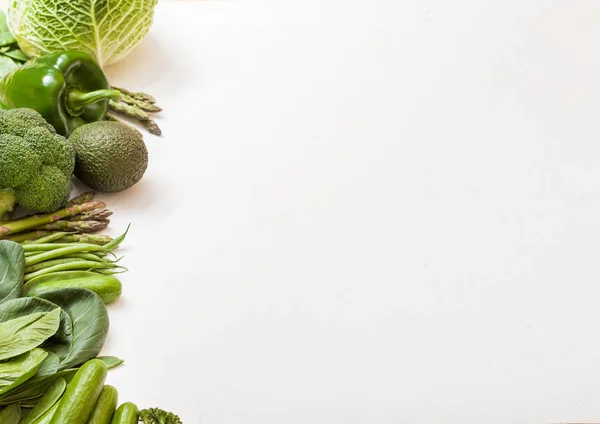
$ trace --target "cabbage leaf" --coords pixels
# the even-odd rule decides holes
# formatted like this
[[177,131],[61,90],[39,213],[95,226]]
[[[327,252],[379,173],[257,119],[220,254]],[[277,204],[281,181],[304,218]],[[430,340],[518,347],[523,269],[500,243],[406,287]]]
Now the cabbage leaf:
[[115,63],[124,58],[147,34],[152,24],[157,0],[11,0],[7,15],[9,28],[17,40],[20,48],[28,57],[35,57],[63,50],[81,50],[91,54],[102,67]]

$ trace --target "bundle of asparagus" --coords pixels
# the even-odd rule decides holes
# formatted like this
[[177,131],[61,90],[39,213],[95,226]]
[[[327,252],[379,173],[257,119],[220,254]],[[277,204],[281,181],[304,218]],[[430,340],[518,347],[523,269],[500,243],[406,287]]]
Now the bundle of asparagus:
[[70,200],[64,209],[48,214],[31,215],[15,220],[0,222],[0,240],[10,240],[21,243],[37,241],[43,238],[46,242],[50,241],[64,243],[78,242],[102,245],[109,244],[113,240],[108,236],[94,233],[104,230],[110,222],[108,218],[113,214],[104,202],[94,200],[95,192],[86,192]]
[[[113,112],[128,116],[141,122],[148,131],[155,135],[161,135],[161,130],[155,121],[150,117],[149,113],[156,113],[162,111],[160,107],[156,105],[156,100],[150,94],[132,92],[126,89],[112,86],[111,88],[121,92],[121,98],[117,101],[109,100],[109,109]],[[106,119],[113,120],[119,120],[113,113],[108,113]]]

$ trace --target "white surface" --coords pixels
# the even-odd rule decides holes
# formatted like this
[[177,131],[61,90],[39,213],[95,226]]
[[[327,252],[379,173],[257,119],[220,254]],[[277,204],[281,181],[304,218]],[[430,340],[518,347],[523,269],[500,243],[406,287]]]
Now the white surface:
[[600,103],[600,3],[592,0],[307,0],[171,1],[162,1],[149,39],[126,61],[108,70],[113,83],[154,93],[165,110],[160,121],[164,138],[146,137],[152,159],[145,179],[134,190],[105,197],[115,211],[113,234],[132,221],[132,230],[122,250],[127,267],[124,299],[111,309],[112,326],[106,352],[124,357],[127,365],[111,373],[108,380],[120,390],[121,399],[177,411],[185,423],[238,424],[544,423],[600,419],[600,271],[598,267],[600,236],[600,133],[597,116]]

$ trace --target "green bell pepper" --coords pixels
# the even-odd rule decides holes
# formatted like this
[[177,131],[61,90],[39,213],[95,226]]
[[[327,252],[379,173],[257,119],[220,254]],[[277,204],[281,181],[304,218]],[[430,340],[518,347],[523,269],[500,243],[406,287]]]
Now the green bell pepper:
[[90,55],[80,51],[63,51],[33,59],[13,71],[0,80],[0,107],[5,109],[22,108],[30,108],[36,110],[56,129],[58,133],[67,137],[78,127],[88,123],[105,119],[109,100],[120,98],[120,91],[111,89],[106,76]]

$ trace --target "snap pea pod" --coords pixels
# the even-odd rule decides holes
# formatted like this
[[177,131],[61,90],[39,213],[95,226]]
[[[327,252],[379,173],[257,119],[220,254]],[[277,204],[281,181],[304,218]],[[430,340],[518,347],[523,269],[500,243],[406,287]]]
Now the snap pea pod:
[[20,424],[32,424],[42,417],[42,416],[56,404],[65,391],[67,383],[62,377],[53,383],[46,391],[43,396],[36,405],[24,419],[22,420]]
[[43,416],[39,418],[31,424],[50,424],[52,419],[58,408],[59,402],[56,402]]

